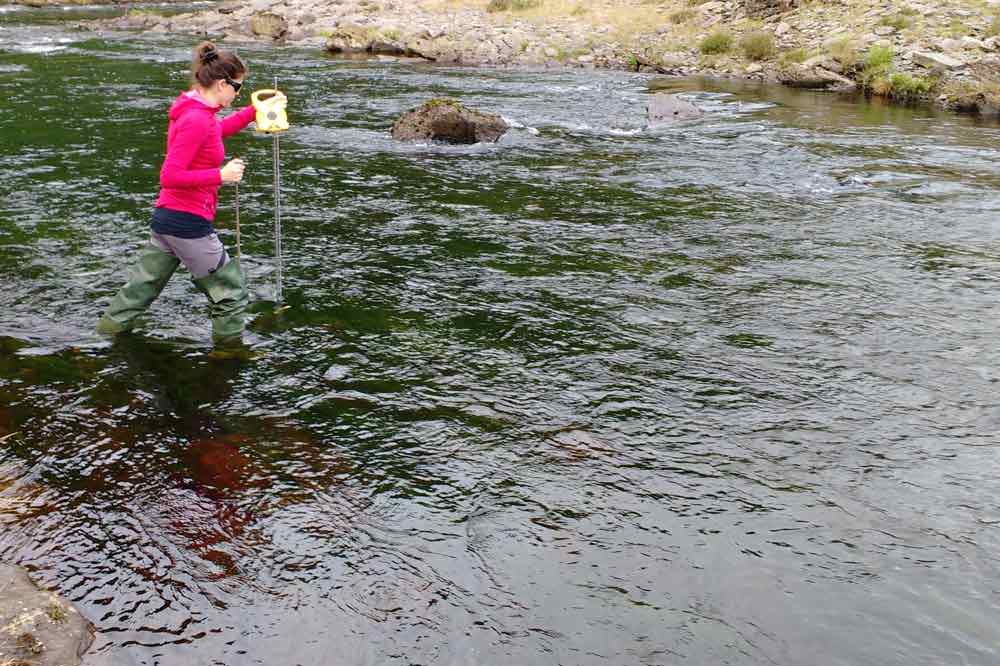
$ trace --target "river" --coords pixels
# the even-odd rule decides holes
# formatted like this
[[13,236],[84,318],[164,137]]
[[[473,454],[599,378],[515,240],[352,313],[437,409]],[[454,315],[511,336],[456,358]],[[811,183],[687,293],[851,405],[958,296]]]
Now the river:
[[[704,118],[672,127],[647,128],[648,75],[576,70],[494,70],[335,59],[317,51],[242,46],[251,91],[278,81],[289,97],[292,128],[281,140],[285,305],[276,314],[271,142],[248,131],[226,145],[249,164],[240,195],[243,257],[254,299],[254,359],[211,354],[207,307],[183,272],[175,276],[138,333],[109,343],[90,331],[145,237],[164,147],[167,106],[185,85],[191,40],[74,31],[75,20],[109,10],[30,10],[0,7],[0,557],[19,564],[76,604],[100,632],[85,665],[251,664],[786,665],[991,665],[1000,662],[1000,392],[1000,284],[1000,129],[965,117],[739,82],[682,79],[662,83],[707,110]],[[442,94],[502,115],[515,126],[498,144],[455,147],[393,143],[386,130],[402,111]],[[225,188],[218,220],[223,240],[232,247],[234,190]]]

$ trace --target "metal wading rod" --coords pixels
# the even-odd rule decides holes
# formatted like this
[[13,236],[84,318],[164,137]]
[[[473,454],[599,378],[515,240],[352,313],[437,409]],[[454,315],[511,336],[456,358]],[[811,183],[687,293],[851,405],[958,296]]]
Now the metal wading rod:
[[[281,214],[280,197],[279,139],[279,132],[273,132],[273,172],[275,216],[275,243],[276,265],[276,289],[275,298],[276,304],[280,304],[283,299],[282,283],[283,275]],[[277,76],[274,76],[274,91],[278,90]]]
[[239,185],[238,181],[235,185],[235,219],[236,251],[236,258],[242,271],[241,260],[241,238],[240,219],[239,196]]

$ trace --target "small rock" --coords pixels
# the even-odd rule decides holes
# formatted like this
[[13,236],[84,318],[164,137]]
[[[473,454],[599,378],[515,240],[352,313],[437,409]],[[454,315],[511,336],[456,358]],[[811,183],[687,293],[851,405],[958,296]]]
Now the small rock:
[[962,46],[966,49],[971,50],[986,50],[986,47],[983,41],[977,39],[970,36],[966,36],[961,39]]

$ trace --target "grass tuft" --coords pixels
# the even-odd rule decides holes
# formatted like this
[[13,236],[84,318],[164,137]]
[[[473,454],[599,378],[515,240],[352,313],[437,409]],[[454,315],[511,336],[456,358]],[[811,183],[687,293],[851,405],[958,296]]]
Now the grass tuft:
[[745,56],[752,60],[758,61],[770,59],[775,55],[776,51],[774,37],[770,32],[759,30],[747,33],[741,37],[739,45]]
[[703,54],[710,55],[715,55],[728,53],[732,49],[733,43],[733,37],[730,33],[720,30],[712,33],[705,38],[699,45],[699,49]]

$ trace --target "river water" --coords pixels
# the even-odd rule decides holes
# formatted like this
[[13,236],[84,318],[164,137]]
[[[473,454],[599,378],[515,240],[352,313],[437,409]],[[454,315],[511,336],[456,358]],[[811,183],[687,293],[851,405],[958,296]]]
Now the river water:
[[[184,273],[176,275],[138,333],[109,344],[90,332],[102,308],[124,279],[128,257],[144,243],[163,149],[167,106],[185,85],[189,40],[102,36],[71,29],[80,12],[6,10],[0,17],[0,552],[76,603],[100,631],[85,664],[591,664],[986,665],[1000,662],[1000,545],[998,287],[1000,272],[1000,129],[971,119],[790,90],[699,80],[668,82],[708,112],[702,120],[656,130],[644,126],[649,77],[617,72],[480,70],[332,59],[316,51],[244,47],[250,90],[278,81],[291,100],[292,130],[281,138],[286,312],[275,314],[271,140],[245,132],[226,146],[250,165],[240,195],[244,258],[255,300],[255,360],[211,355],[206,306]],[[440,94],[504,114],[515,126],[497,146],[396,145],[386,131],[400,112]],[[231,246],[234,192],[226,189],[218,223]]]

